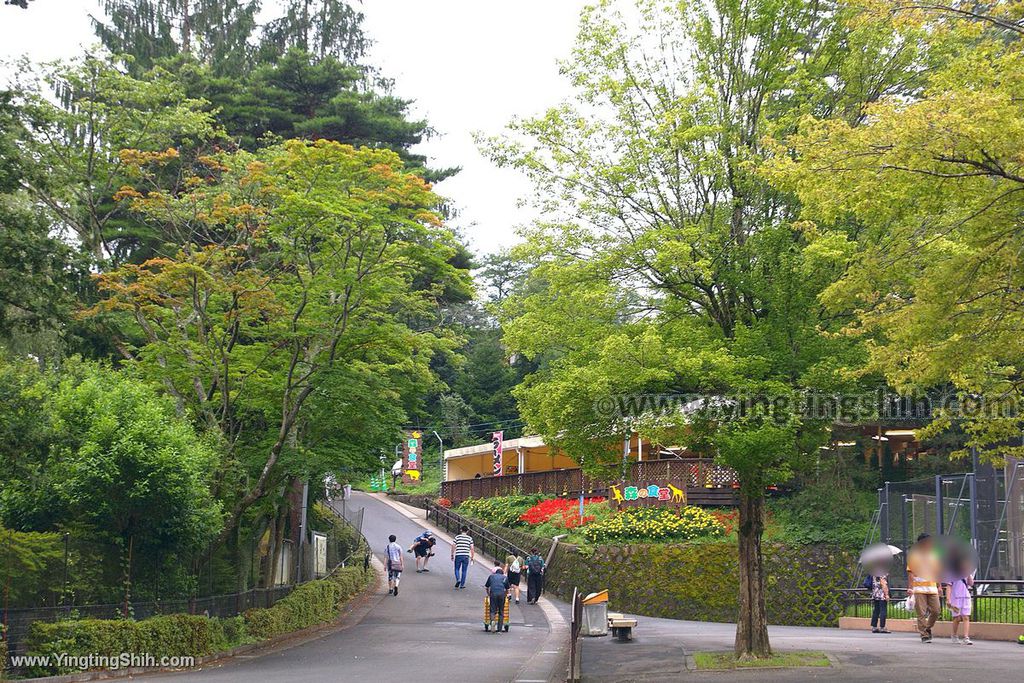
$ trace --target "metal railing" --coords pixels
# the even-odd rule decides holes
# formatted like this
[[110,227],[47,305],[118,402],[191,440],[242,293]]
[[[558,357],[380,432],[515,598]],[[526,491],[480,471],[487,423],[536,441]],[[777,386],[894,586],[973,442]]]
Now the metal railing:
[[458,533],[462,526],[466,526],[473,538],[476,550],[496,560],[504,560],[505,556],[511,554],[524,557],[528,554],[527,550],[516,545],[510,541],[499,536],[481,525],[450,510],[437,505],[429,505],[427,509],[427,519],[433,518],[436,525],[443,528],[449,533]]
[[580,668],[581,654],[579,643],[579,637],[581,632],[583,611],[582,596],[579,591],[578,587],[574,587],[571,605],[570,638],[569,667],[567,679],[568,683],[576,683],[581,680],[582,676]]
[[[1024,624],[1024,581],[1008,580],[994,580],[977,583],[971,590],[972,600],[972,611],[971,620],[977,622],[1012,624]],[[872,605],[869,590],[864,588],[838,589],[843,607],[843,616],[858,617],[870,617]],[[907,588],[891,587],[888,614],[888,619],[910,619],[916,616],[913,610],[907,610],[902,606],[907,596]],[[940,591],[940,599],[943,604],[942,619],[949,621],[952,617]]]

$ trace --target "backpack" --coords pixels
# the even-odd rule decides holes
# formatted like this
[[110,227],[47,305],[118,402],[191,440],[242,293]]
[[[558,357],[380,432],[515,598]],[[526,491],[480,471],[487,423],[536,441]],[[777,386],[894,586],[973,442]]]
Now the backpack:
[[874,585],[874,579],[872,575],[868,573],[865,577],[862,583],[864,589],[872,590]]
[[527,560],[527,567],[530,573],[534,573],[541,574],[544,568],[544,560],[538,555],[531,555]]
[[520,573],[521,569],[520,563],[517,558],[509,567],[509,571],[512,573]]

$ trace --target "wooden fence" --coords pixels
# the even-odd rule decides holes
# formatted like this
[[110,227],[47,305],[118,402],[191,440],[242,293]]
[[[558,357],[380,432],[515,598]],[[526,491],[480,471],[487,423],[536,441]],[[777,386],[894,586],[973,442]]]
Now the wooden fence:
[[[615,484],[620,482],[602,482],[586,476],[580,468],[441,482],[441,495],[456,505],[469,498],[482,498],[512,495],[543,494],[561,497],[576,497],[580,495],[608,495],[608,483]],[[685,486],[688,502],[695,505],[722,506],[736,505],[735,472],[729,468],[718,465],[709,459],[679,459],[632,462],[623,481],[635,485],[643,485],[673,482],[682,482]]]

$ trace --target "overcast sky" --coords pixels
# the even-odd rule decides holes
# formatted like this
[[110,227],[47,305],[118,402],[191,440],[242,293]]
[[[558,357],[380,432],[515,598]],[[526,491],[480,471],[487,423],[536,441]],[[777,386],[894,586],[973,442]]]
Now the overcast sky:
[[[365,30],[375,42],[368,60],[396,81],[396,95],[415,100],[415,115],[427,118],[440,135],[420,146],[435,167],[460,166],[463,172],[437,186],[437,191],[453,200],[461,213],[455,224],[461,228],[475,250],[485,253],[515,242],[515,226],[531,221],[532,210],[518,207],[517,200],[529,193],[530,185],[515,172],[496,168],[478,153],[472,139],[473,132],[498,133],[513,116],[539,113],[564,97],[565,81],[558,75],[557,60],[567,56],[575,37],[578,15],[586,0],[520,0],[515,3],[483,2],[476,0],[364,0]],[[0,57],[9,58],[25,54],[39,60],[73,56],[94,42],[87,15],[96,11],[97,0],[35,0],[28,11],[0,6]]]

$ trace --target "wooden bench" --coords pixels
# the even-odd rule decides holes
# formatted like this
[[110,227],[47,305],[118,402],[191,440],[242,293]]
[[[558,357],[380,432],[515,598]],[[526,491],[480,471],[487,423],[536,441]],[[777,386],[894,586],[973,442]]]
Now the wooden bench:
[[613,635],[621,642],[632,641],[632,629],[637,626],[639,620],[617,613],[610,613],[607,615],[608,625]]

